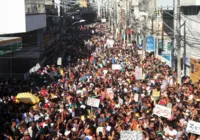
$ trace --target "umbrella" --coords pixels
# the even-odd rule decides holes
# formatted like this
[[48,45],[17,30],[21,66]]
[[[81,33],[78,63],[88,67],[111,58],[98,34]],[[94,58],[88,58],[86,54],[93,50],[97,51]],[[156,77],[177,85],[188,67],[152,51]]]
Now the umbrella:
[[39,98],[32,94],[32,93],[25,92],[23,93],[18,93],[18,95],[16,97],[16,101],[22,102],[26,104],[35,104],[39,102],[40,101]]

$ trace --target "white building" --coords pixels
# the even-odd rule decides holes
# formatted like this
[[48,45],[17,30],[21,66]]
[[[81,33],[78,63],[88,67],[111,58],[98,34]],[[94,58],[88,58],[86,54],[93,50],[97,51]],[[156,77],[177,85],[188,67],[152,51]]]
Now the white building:
[[0,25],[0,34],[7,34],[22,33],[31,31],[39,29],[46,27],[46,20],[45,9],[44,0],[4,0],[0,1],[0,16],[1,20]]
[[[185,20],[186,24],[186,28],[185,26],[186,32],[186,59],[185,63],[187,66],[186,71],[187,75],[190,75],[193,81],[196,81],[198,76],[199,79],[200,77],[200,71],[197,65],[194,64],[194,61],[200,61],[200,39],[199,41],[200,35],[200,27],[199,29],[200,23],[200,0],[182,0],[181,3],[181,13],[182,11],[181,22],[183,24]],[[184,34],[184,26],[183,28],[182,26],[181,31],[182,37]],[[184,47],[182,47],[182,54],[184,50]]]

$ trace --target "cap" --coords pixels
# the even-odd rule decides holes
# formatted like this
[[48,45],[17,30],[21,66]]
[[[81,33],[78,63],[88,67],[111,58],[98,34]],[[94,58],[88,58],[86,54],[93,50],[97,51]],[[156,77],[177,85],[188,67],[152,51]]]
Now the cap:
[[49,118],[47,115],[45,118],[45,121],[50,119]]

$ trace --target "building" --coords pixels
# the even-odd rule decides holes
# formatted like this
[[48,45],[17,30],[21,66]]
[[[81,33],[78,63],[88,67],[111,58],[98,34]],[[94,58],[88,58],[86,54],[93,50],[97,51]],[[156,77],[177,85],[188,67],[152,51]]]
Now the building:
[[[199,42],[200,34],[200,27],[199,29],[200,23],[200,1],[198,0],[182,0],[181,3],[181,14],[182,12],[181,19],[182,26],[185,21],[185,27],[186,37],[185,35],[186,41],[185,39],[186,47],[186,57],[184,63],[186,66],[186,74],[191,76],[192,80],[194,81],[198,81],[199,78],[200,80],[200,71],[199,67],[200,57],[200,40]],[[181,29],[181,33],[183,37],[184,35],[184,26]],[[183,47],[182,48],[182,55],[184,51],[184,47]],[[183,41],[183,46],[184,46],[184,39]]]
[[[14,49],[14,45],[11,46],[12,51],[5,52],[1,54],[0,59],[0,65],[4,67],[0,67],[0,75],[9,76],[22,75],[26,72],[33,66],[37,63],[42,61],[44,58],[40,57],[41,55],[41,51],[43,51],[43,47],[47,45],[44,42],[44,33],[46,25],[45,2],[44,0],[5,0],[0,2],[0,18],[2,19],[0,23],[0,36],[9,39],[12,37],[17,37],[21,38],[22,45],[21,49]],[[13,40],[8,40],[11,41]]]
[[0,1],[0,16],[2,20],[1,19],[0,26],[0,33],[1,35],[10,34],[23,33],[32,31],[47,27],[46,26],[46,18],[45,9],[44,0],[19,0],[17,1],[11,0]]

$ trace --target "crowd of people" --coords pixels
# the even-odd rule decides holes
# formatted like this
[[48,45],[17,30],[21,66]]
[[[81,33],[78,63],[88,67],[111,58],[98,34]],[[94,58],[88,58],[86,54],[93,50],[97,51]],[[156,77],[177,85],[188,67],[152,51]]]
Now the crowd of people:
[[[93,35],[89,42],[90,46],[86,43],[84,47],[90,51],[94,50],[90,56],[80,59],[66,67],[52,65],[48,65],[39,69],[39,70],[31,75],[31,82],[28,84],[22,81],[12,80],[14,81],[1,81],[0,86],[1,97],[0,100],[2,139],[9,140],[68,140],[119,140],[121,131],[133,131],[142,134],[141,140],[195,140],[200,139],[199,135],[186,132],[187,125],[189,120],[200,122],[200,114],[199,110],[200,104],[200,82],[193,83],[188,76],[182,78],[182,83],[178,85],[176,74],[169,66],[157,59],[153,53],[147,53],[144,59],[138,54],[138,49],[135,43],[128,47],[123,47],[119,45],[110,46],[106,45],[106,40],[109,36],[103,36]],[[22,91],[30,92],[40,98],[40,102],[34,105],[30,105],[15,102],[15,96]],[[155,114],[153,110],[155,105],[159,105],[170,108],[171,112],[170,118],[166,118]],[[50,82],[42,82],[39,87],[32,77],[45,75],[49,76]],[[100,102],[98,107],[93,107],[87,104],[88,97],[98,99]],[[142,68],[142,78],[137,76],[135,70],[137,68]],[[120,69],[116,70],[112,68],[113,64],[120,65]],[[152,96],[155,91],[160,94],[157,96]],[[107,27],[102,26],[102,31]]]

